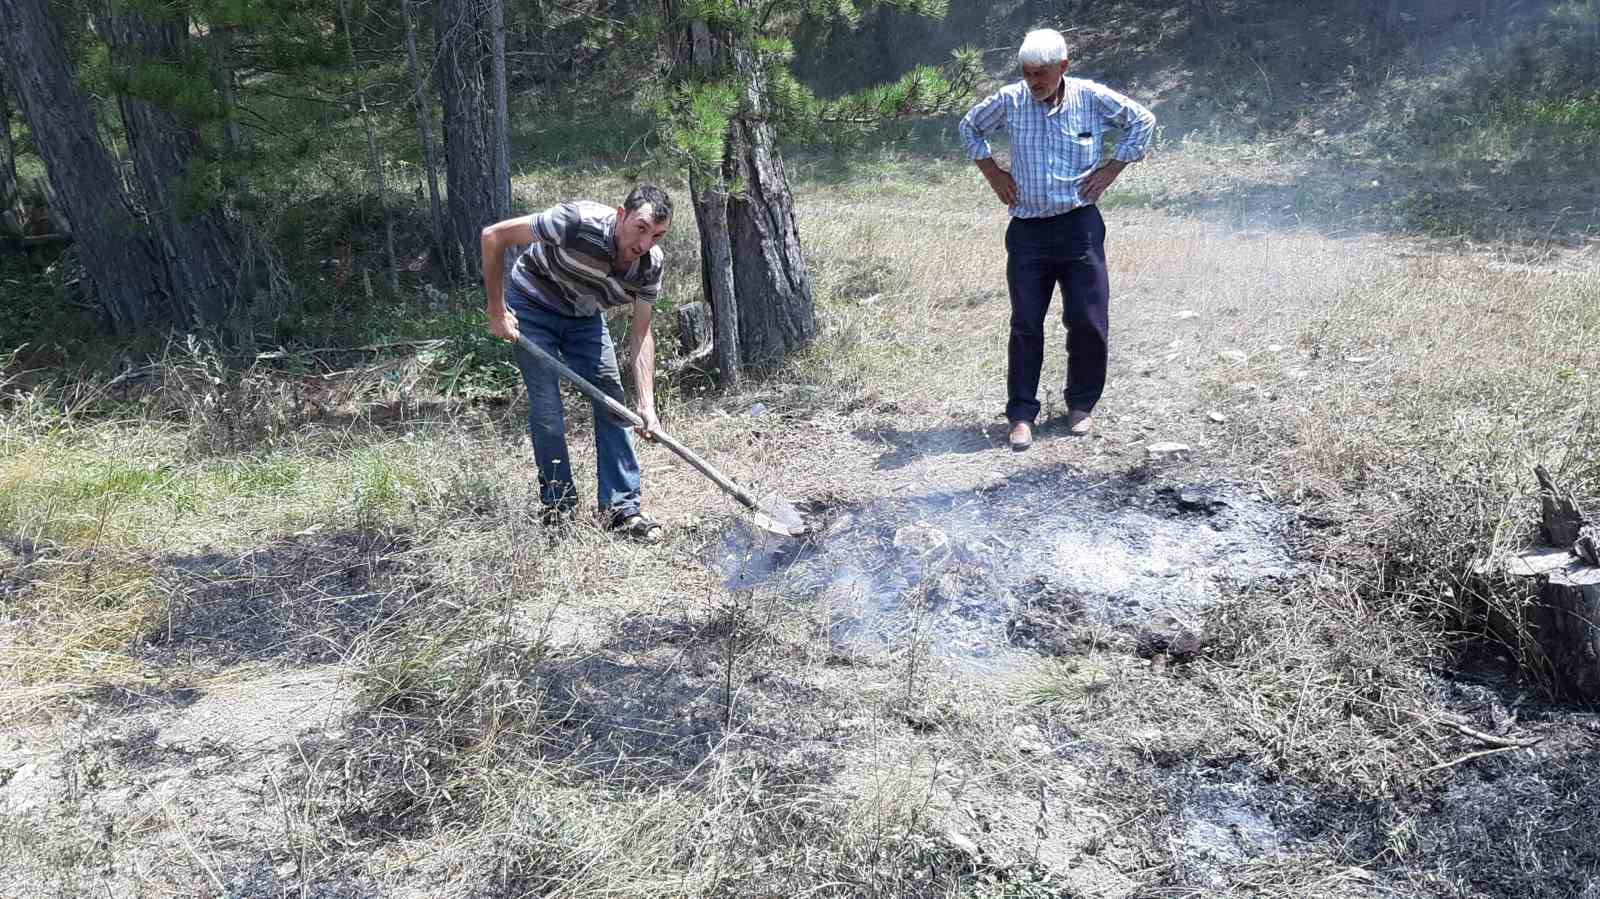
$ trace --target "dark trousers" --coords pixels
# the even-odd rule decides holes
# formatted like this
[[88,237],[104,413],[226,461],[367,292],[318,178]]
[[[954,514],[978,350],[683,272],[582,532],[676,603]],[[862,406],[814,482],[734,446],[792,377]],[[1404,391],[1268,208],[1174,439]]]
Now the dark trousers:
[[1096,206],[1089,205],[1054,217],[1030,219],[1013,218],[1006,232],[1007,279],[1012,309],[1008,350],[1008,420],[1034,422],[1041,408],[1036,394],[1043,360],[1045,320],[1054,290],[1059,283],[1063,300],[1063,320],[1067,330],[1068,370],[1065,397],[1069,410],[1092,411],[1103,391],[1107,370],[1109,288],[1104,249],[1105,224]]

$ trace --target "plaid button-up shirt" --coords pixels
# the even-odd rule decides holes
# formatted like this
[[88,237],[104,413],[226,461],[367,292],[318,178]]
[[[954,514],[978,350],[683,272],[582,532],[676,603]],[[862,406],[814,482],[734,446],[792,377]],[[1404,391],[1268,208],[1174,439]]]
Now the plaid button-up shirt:
[[1053,108],[1033,98],[1024,80],[1011,84],[975,105],[961,121],[958,130],[973,161],[992,156],[987,136],[1004,127],[1011,142],[1011,173],[1019,189],[1018,203],[1009,209],[1013,217],[1033,218],[1057,215],[1085,205],[1077,189],[1083,179],[1102,164],[1102,137],[1109,126],[1118,126],[1124,132],[1111,157],[1126,163],[1142,160],[1153,138],[1155,117],[1148,109],[1120,93],[1090,80],[1064,77],[1060,102]]

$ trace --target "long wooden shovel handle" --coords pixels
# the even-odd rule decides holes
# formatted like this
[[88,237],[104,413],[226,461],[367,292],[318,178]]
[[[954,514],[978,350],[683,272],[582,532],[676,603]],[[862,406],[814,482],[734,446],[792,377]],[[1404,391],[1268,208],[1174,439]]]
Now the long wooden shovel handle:
[[[524,350],[569,380],[581,391],[615,415],[637,428],[643,428],[645,424],[642,418],[629,408],[577,373],[523,335],[518,334],[517,342]],[[759,503],[749,492],[724,476],[700,456],[680,443],[664,431],[659,429],[651,431],[655,438],[698,470],[724,491],[752,511],[759,511]]]

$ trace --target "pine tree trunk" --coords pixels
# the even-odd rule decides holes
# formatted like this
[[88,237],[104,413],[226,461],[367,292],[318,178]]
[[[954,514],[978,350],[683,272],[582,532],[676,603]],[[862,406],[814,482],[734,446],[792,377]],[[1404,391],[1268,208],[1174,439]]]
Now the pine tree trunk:
[[495,152],[495,187],[496,195],[495,220],[501,220],[511,215],[511,186],[509,166],[509,138],[508,85],[505,61],[506,37],[504,10],[504,0],[488,0],[490,7],[490,26],[493,37],[492,65],[493,81]]
[[734,271],[727,219],[727,197],[722,185],[704,176],[691,178],[691,196],[701,243],[702,285],[705,297],[711,309],[713,347],[712,358],[720,383],[725,387],[736,387],[742,379],[742,360],[740,354],[738,307],[733,279]]
[[405,29],[407,58],[413,81],[419,131],[424,154],[430,204],[430,219],[432,243],[438,262],[448,268],[449,262],[446,252],[446,231],[439,190],[437,152],[433,134],[431,104],[425,90],[425,82],[418,60],[415,25],[411,13],[411,0],[400,0]]
[[[185,323],[220,323],[242,300],[237,245],[217,196],[206,196],[189,182],[191,166],[201,158],[201,144],[197,129],[171,112],[145,100],[124,94],[118,100],[145,210],[158,235],[173,294],[173,310]],[[180,64],[186,59],[188,33],[186,16],[160,23],[137,15],[103,16],[98,25],[114,56],[129,64],[152,63]]]
[[389,215],[387,207],[387,192],[383,158],[376,139],[374,122],[366,101],[364,80],[357,65],[350,22],[349,0],[341,0],[341,17],[343,18],[349,66],[356,81],[357,110],[363,123],[368,151],[369,161],[373,176],[379,211],[384,220],[386,263],[386,280],[392,294],[399,291],[399,266],[395,250],[393,217]]
[[20,196],[15,167],[15,151],[11,137],[11,104],[8,91],[7,76],[0,66],[0,232],[10,233],[20,239],[26,230],[21,209]]
[[44,0],[0,0],[0,58],[44,162],[57,198],[73,229],[78,255],[95,290],[96,300],[114,331],[128,331],[171,315],[168,277],[157,248],[124,191],[115,161],[100,141],[94,116],[85,98],[77,92],[71,63]]
[[[728,32],[710,28],[703,21],[683,21],[675,32],[673,62],[680,79],[735,77],[744,88],[742,107],[728,128],[720,172],[690,173],[701,241],[703,286],[712,305],[715,334],[714,358],[724,382],[736,382],[745,366],[767,367],[811,343],[817,328],[810,283],[794,217],[792,196],[771,125],[764,121],[766,78],[754,51]],[[670,1],[665,8],[670,19],[680,17],[683,11]],[[753,0],[738,0],[742,6],[753,7]],[[727,193],[729,185],[737,185],[738,193]]]
[[728,224],[734,269],[734,288],[740,300],[738,308],[741,360],[748,366],[768,366],[811,343],[816,336],[816,321],[809,277],[795,220],[793,199],[772,126],[764,120],[766,79],[751,49],[735,47],[736,67],[745,86],[745,104],[740,116],[735,119],[725,152],[724,175],[727,183],[740,185],[741,191],[729,197]]
[[495,177],[496,142],[504,138],[495,132],[488,66],[493,50],[488,18],[481,0],[438,0],[436,29],[439,47],[439,78],[444,117],[447,175],[448,251],[458,274],[468,282],[480,276],[479,235],[483,227],[497,220],[497,192]]
[[1501,625],[1507,639],[1532,640],[1558,680],[1567,689],[1588,700],[1600,700],[1600,569],[1565,547],[1538,546],[1524,551],[1513,557],[1505,570],[1512,580],[1524,584],[1527,602],[1520,607],[1525,620],[1514,626]]
[[224,154],[227,161],[233,162],[238,160],[242,152],[242,137],[236,117],[234,53],[234,30],[232,26],[219,25],[213,27],[208,39],[212,79],[223,105],[225,116],[222,125]]

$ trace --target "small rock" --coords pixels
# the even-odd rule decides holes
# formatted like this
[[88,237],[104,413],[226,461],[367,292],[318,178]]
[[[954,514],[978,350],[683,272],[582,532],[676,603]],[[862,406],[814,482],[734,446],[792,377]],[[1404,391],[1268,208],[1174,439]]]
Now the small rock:
[[981,851],[978,846],[973,840],[957,831],[952,829],[944,831],[943,838],[949,846],[973,860],[981,859]]
[[1224,423],[1228,420],[1226,415],[1219,411],[1215,410],[1210,410],[1207,414],[1208,419],[1216,423]]
[[1182,459],[1187,457],[1192,449],[1186,444],[1174,442],[1158,442],[1147,445],[1147,452],[1152,460]]
[[1222,360],[1230,362],[1236,365],[1241,365],[1248,362],[1248,354],[1243,351],[1234,349],[1220,351],[1218,355]]
[[893,540],[895,546],[909,549],[921,555],[926,555],[936,552],[945,552],[949,550],[950,540],[946,533],[921,522],[896,530]]
[[753,417],[758,417],[765,414],[767,411],[767,407],[761,403],[756,403],[749,409],[749,415]]
[[1345,362],[1353,364],[1364,364],[1373,361],[1373,357],[1369,356],[1355,355],[1345,357]]
[[1204,646],[1202,634],[1166,615],[1167,620],[1155,622],[1150,626],[1141,629],[1138,635],[1137,653],[1143,657],[1149,658],[1159,654],[1168,655],[1173,662],[1184,663],[1192,660]]
[[1040,753],[1047,752],[1049,748],[1045,741],[1044,734],[1038,726],[1033,724],[1024,724],[1016,726],[1013,730],[1013,739],[1019,751],[1025,753]]
[[1279,344],[1270,344],[1267,348],[1268,353],[1279,354],[1286,350],[1286,346]]
[[1173,314],[1173,318],[1180,320],[1187,320],[1194,319],[1199,317],[1199,313],[1193,310],[1182,310]]

